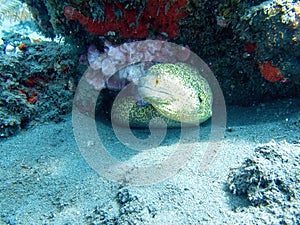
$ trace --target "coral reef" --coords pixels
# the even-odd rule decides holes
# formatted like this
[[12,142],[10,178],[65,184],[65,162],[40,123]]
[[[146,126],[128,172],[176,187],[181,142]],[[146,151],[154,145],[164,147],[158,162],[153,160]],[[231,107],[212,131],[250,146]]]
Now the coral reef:
[[1,93],[0,98],[0,111],[1,115],[0,128],[0,136],[5,137],[10,136],[22,128],[24,128],[32,122],[52,120],[59,121],[62,115],[71,111],[72,103],[72,99],[76,78],[73,74],[77,73],[77,55],[76,50],[67,45],[53,42],[39,42],[35,43],[31,42],[29,38],[21,35],[9,33],[1,37],[3,41],[1,45],[0,60],[1,61],[0,84]]
[[273,222],[275,224],[299,224],[300,222],[299,208],[300,184],[299,174],[300,168],[300,144],[289,144],[285,141],[278,143],[273,141],[265,145],[260,146],[256,148],[254,156],[245,160],[240,167],[231,169],[228,179],[228,187],[231,192],[236,195],[246,195],[250,203],[254,206],[265,207],[276,215]]
[[[168,37],[173,37],[172,41],[179,44],[187,45],[210,66],[220,83],[224,92],[227,103],[232,104],[246,104],[250,105],[256,102],[270,100],[278,97],[299,96],[300,77],[298,72],[300,68],[299,33],[300,29],[299,22],[299,2],[295,0],[278,0],[274,1],[268,0],[264,1],[252,0],[242,1],[238,0],[188,1],[180,13],[183,13],[181,19],[172,20],[175,27],[175,33],[170,33],[169,22],[164,19],[169,18],[168,10],[183,6],[186,1],[180,1],[181,6],[175,4],[176,1],[160,1],[166,6],[156,9],[150,5],[155,0],[130,1],[119,0],[105,1],[78,1],[70,0],[62,2],[57,0],[25,0],[34,16],[37,25],[47,36],[63,35],[72,46],[79,46],[86,49],[93,43],[99,49],[104,48],[104,41],[108,40],[117,45],[130,41],[134,38],[154,38],[164,32]],[[271,62],[289,82],[271,82],[263,78],[259,66],[265,62]],[[156,20],[142,19],[151,7],[153,11],[148,15],[152,15],[154,11]],[[115,19],[123,28],[116,26],[109,18]],[[99,27],[98,23],[106,26]],[[107,11],[108,17],[104,16]],[[249,101],[244,101],[245,97]],[[137,32],[140,28],[141,32]]]
[[273,64],[288,78],[299,84],[300,83],[300,79],[298,71],[300,70],[299,62],[300,54],[299,48],[300,44],[300,39],[299,35],[300,29],[299,25],[300,19],[300,15],[299,10],[300,6],[299,1],[291,0],[290,1],[284,0],[271,1],[269,0],[245,9],[240,19],[239,27],[234,32],[240,32],[239,38],[256,43],[257,47],[257,52],[256,56],[259,63],[272,60]]
[[[280,97],[293,96],[300,96],[296,93],[299,86],[300,82],[299,69],[299,42],[295,39],[299,34],[299,26],[295,26],[295,21],[299,21],[299,17],[295,10],[299,7],[298,1],[287,1],[283,0],[273,1],[243,1],[230,0],[226,1],[213,1],[203,6],[195,1],[191,3],[200,8],[197,12],[193,12],[200,18],[198,20],[201,25],[201,18],[208,18],[205,22],[207,26],[199,26],[200,33],[190,39],[196,42],[201,39],[201,44],[196,52],[203,58],[207,59],[221,84],[227,101],[229,103],[243,104],[242,99],[249,99],[244,104],[269,100]],[[277,68],[284,77],[284,82],[269,83],[270,81],[264,78],[261,73],[259,66],[268,61],[273,63],[271,64]],[[227,25],[224,27],[216,27],[209,15],[208,8],[215,12],[216,19],[218,24],[218,17],[222,16],[226,21]],[[194,52],[195,48],[192,44],[188,43]],[[281,20],[281,18],[289,18],[286,20]],[[271,11],[277,13],[272,15]],[[293,52],[289,52],[290,48]],[[249,93],[245,95],[245,91]]]
[[[173,38],[178,35],[178,20],[187,16],[182,7],[187,5],[187,0],[182,0],[173,2],[169,2],[165,0],[160,1],[154,0],[149,0],[144,9],[137,8],[135,9],[126,8],[119,3],[115,3],[104,1],[104,13],[105,17],[104,21],[95,21],[95,19],[85,16],[72,6],[64,6],[64,14],[68,20],[77,20],[80,24],[86,28],[89,33],[103,36],[110,32],[118,32],[120,36],[127,38],[147,38],[149,35],[149,30],[152,30],[167,33],[169,37]],[[116,16],[116,10],[121,13],[120,17]]]
[[1,109],[0,114],[0,137],[7,137],[12,135],[19,131],[21,128],[21,123],[19,118],[15,118],[15,117],[10,115],[6,112],[3,112]]

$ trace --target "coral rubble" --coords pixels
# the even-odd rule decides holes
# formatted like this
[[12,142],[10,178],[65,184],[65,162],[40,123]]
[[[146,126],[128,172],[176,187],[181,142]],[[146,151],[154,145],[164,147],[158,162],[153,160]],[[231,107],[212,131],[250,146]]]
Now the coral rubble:
[[120,188],[116,195],[115,199],[117,203],[117,210],[114,216],[110,209],[109,212],[104,205],[104,207],[96,206],[90,214],[86,216],[86,222],[89,224],[131,224],[145,224],[150,221],[146,220],[156,215],[156,209],[152,206],[142,201],[141,197],[130,193],[130,190],[124,187],[125,188]]
[[228,179],[228,188],[233,194],[240,195],[245,195],[249,201],[253,206],[265,207],[267,211],[275,213],[273,224],[300,224],[299,204],[300,188],[300,179],[299,175],[300,167],[300,144],[289,144],[286,142],[282,142],[278,143],[273,141],[265,145],[262,145],[256,148],[254,156],[245,160],[240,167],[231,169]]

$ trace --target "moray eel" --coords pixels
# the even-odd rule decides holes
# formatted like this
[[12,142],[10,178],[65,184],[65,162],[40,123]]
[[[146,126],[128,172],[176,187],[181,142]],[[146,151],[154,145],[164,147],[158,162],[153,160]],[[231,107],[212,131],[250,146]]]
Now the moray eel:
[[[164,64],[157,64],[149,68],[145,75],[140,78],[137,88],[138,94],[148,103],[140,106],[136,105],[137,100],[132,96],[128,96],[117,100],[114,104],[111,115],[114,122],[118,125],[124,126],[128,124],[124,118],[129,118],[130,127],[145,128],[149,126],[149,121],[154,118],[160,118],[165,121],[169,128],[173,128],[180,127],[182,123],[190,125],[197,125],[205,121],[211,117],[212,113],[212,101],[213,99],[212,92],[208,83],[199,73],[197,69],[193,68],[187,64],[181,63],[171,64],[168,63]],[[162,125],[159,121],[153,126],[158,128]]]

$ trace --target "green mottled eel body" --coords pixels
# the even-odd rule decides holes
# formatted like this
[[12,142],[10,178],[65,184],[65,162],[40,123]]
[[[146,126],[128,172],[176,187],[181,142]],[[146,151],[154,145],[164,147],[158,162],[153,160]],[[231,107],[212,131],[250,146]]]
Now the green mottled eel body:
[[[168,64],[157,64],[148,69],[147,73],[140,78],[138,86],[138,94],[149,103],[141,106],[136,106],[137,101],[133,96],[124,97],[115,101],[112,112],[112,119],[115,124],[122,126],[128,126],[128,120],[131,127],[145,128],[149,126],[149,121],[154,118],[162,118],[170,128],[180,127],[182,123],[190,125],[197,125],[205,121],[211,117],[212,113],[212,102],[213,98],[211,90],[207,81],[199,74],[198,70],[186,64],[182,63]],[[161,122],[157,121],[153,126],[158,128],[162,126]]]

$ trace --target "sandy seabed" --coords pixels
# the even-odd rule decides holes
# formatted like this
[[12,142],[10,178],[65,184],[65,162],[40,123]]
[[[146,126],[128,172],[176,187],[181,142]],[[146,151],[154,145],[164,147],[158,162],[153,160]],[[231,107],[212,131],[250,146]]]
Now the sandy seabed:
[[[246,158],[251,156],[258,145],[267,143],[274,139],[276,143],[285,140],[289,143],[300,142],[300,99],[284,99],[248,107],[231,106],[227,108],[227,127],[224,139],[217,153],[217,158],[205,169],[199,169],[203,154],[201,150],[206,143],[206,139],[195,144],[197,150],[192,156],[184,168],[175,175],[162,182],[145,186],[128,186],[112,182],[102,177],[93,170],[84,159],[77,145],[73,132],[71,115],[67,115],[62,123],[46,123],[24,131],[12,137],[1,140],[0,179],[0,224],[176,224],[271,224],[272,218],[277,216],[266,211],[262,208],[251,206],[245,197],[234,196],[228,189],[227,180],[230,168],[238,167]],[[107,148],[114,155],[121,158],[126,148],[114,137],[112,128],[106,124],[98,122],[98,130],[102,130],[101,137]],[[178,139],[175,131],[171,131],[159,148],[171,152]],[[209,131],[210,123],[203,125],[203,132]],[[154,158],[157,154],[149,154],[149,163]],[[133,157],[138,159],[138,154]]]

